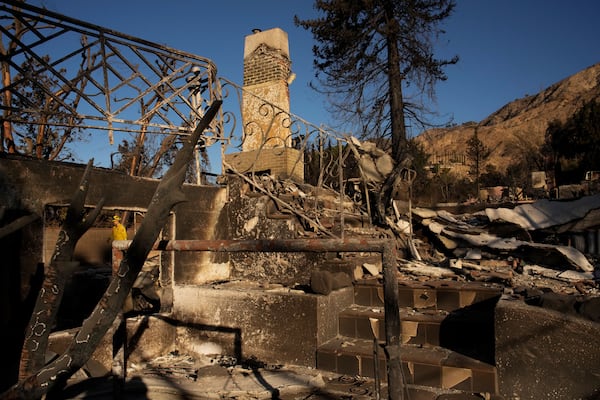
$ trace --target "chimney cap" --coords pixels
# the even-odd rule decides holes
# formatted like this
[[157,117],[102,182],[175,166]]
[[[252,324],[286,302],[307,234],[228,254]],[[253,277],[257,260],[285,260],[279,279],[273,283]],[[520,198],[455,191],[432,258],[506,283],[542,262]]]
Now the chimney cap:
[[253,28],[252,30],[252,34],[253,32],[254,34],[262,32],[263,31],[259,28]]

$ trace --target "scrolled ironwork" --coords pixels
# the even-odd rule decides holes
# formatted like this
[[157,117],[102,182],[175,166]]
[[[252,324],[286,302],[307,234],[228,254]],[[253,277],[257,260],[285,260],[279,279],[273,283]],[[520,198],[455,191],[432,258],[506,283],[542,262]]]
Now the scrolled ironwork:
[[[261,154],[269,150],[269,156],[284,154],[289,147],[297,150],[297,156],[290,161],[293,169],[303,167],[304,181],[320,189],[324,188],[339,193],[339,210],[326,210],[332,216],[349,212],[343,210],[344,204],[352,203],[355,198],[356,214],[362,208],[368,212],[368,206],[365,201],[366,197],[359,192],[367,190],[359,168],[351,165],[356,162],[355,155],[348,144],[349,136],[322,126],[317,126],[290,112],[257,96],[243,87],[221,77],[224,96],[225,113],[233,118],[243,119],[242,114],[247,118],[242,122],[243,129],[241,133],[232,128],[227,130],[234,133],[223,153],[229,154],[241,152],[246,140],[257,140],[251,153],[251,166],[236,172],[246,174],[249,180],[272,195],[278,195],[282,189],[264,177],[264,167],[261,163]],[[318,200],[311,203],[305,202],[291,206],[302,210],[310,218],[318,221],[325,211]],[[244,96],[252,97],[255,113],[248,112],[244,114],[242,107]],[[285,131],[286,135],[270,136],[269,132]],[[231,111],[228,107],[237,106],[236,111]],[[237,98],[238,102],[228,100]],[[235,122],[232,118],[228,123]],[[248,120],[249,115],[254,117]]]

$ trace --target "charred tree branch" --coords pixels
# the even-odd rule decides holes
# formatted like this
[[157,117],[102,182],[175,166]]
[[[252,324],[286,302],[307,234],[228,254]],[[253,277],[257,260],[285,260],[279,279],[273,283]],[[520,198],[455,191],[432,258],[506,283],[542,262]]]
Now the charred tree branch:
[[49,335],[55,324],[57,314],[63,295],[66,282],[69,274],[73,272],[73,264],[72,259],[75,247],[79,239],[93,224],[100,212],[104,204],[104,199],[101,199],[94,209],[87,216],[84,205],[89,186],[89,177],[93,162],[93,158],[88,163],[80,182],[71,200],[64,223],[58,237],[50,264],[46,268],[44,280],[25,334],[25,338],[21,354],[21,359],[19,373],[19,379],[23,379],[42,368],[45,362],[45,354]]

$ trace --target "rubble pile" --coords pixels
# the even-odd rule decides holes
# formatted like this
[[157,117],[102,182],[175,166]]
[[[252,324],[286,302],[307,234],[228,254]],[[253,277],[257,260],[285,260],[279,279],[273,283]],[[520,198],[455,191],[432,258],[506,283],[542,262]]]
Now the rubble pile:
[[[279,212],[297,215],[303,228],[298,232],[299,236],[308,237],[340,235],[351,236],[389,237],[396,239],[400,248],[411,256],[399,260],[401,275],[422,281],[433,279],[488,282],[505,286],[505,293],[531,297],[532,290],[579,296],[581,302],[586,297],[600,296],[598,281],[600,272],[600,195],[585,196],[574,200],[562,201],[545,199],[529,203],[487,208],[473,213],[453,214],[446,210],[415,207],[397,200],[393,200],[394,218],[387,217],[388,228],[370,225],[364,202],[340,196],[334,189],[317,188],[310,185],[278,180],[271,176],[264,176],[254,185],[276,198]],[[364,270],[365,276],[377,276],[377,271]],[[340,221],[346,224],[339,229]]]
[[[145,372],[162,376],[167,376],[171,377],[184,378],[192,381],[196,381],[198,377],[198,370],[199,368],[192,356],[179,354],[176,350],[164,356],[158,357],[149,361],[145,367]],[[132,369],[136,370],[135,364]]]
[[267,211],[267,217],[273,219],[294,216],[298,219],[298,235],[303,237],[334,236],[333,229],[335,229],[343,212],[345,223],[351,227],[359,227],[368,224],[367,216],[361,209],[361,204],[354,201],[347,195],[341,195],[334,188],[322,187],[298,183],[291,180],[279,180],[275,175],[264,175],[252,179],[242,176],[248,186],[242,193],[247,194],[253,191],[268,196],[272,201],[272,205]]
[[[443,210],[413,208],[412,215],[415,235],[413,241],[422,261],[402,260],[400,268],[402,274],[419,280],[444,279],[489,282],[503,285],[505,294],[521,297],[531,304],[549,306],[566,311],[581,310],[590,319],[600,321],[592,307],[600,293],[598,282],[599,265],[598,242],[600,238],[600,219],[597,214],[600,207],[600,195],[595,195],[569,201],[556,201],[542,200],[509,208],[488,208],[479,212],[455,215]],[[560,306],[554,304],[560,296],[564,296]]]
[[[287,206],[278,206],[279,210],[293,210],[298,217],[306,216],[300,236],[316,236],[322,234],[324,228],[336,233],[335,222],[360,221],[359,225],[351,222],[342,228],[346,237],[354,235],[386,236],[394,238],[410,257],[399,259],[399,275],[420,281],[435,280],[475,281],[501,285],[506,295],[518,297],[531,304],[558,309],[564,312],[574,312],[600,322],[597,300],[600,296],[599,280],[600,240],[600,195],[585,196],[575,200],[559,201],[541,200],[524,204],[499,207],[489,207],[473,213],[453,214],[443,209],[429,209],[407,205],[395,200],[393,206],[396,218],[386,218],[391,230],[364,223],[369,218],[363,202],[344,197],[343,201],[335,190],[316,188],[305,184],[299,185],[290,181],[278,181],[273,177],[263,177],[260,184]],[[378,277],[378,271],[362,268],[365,276]],[[317,221],[319,225],[311,224],[306,221]],[[342,209],[345,218],[339,216]]]
[[[398,275],[400,279],[434,288],[439,281],[480,282],[505,296],[527,303],[600,322],[600,292],[598,270],[600,256],[600,194],[567,201],[540,201],[458,214],[445,209],[416,207],[394,200],[385,226],[373,225],[363,197],[341,196],[334,188],[316,187],[264,175],[241,180],[240,198],[250,199],[248,207],[254,206],[256,213],[239,212],[245,234],[260,237],[253,229],[261,224],[284,224],[293,238],[362,237],[395,239],[398,249]],[[257,359],[244,360],[214,352],[209,357],[189,356],[183,348],[152,359],[137,363],[130,359],[127,372],[142,377],[147,388],[162,390],[167,379],[182,387],[193,384],[213,394],[245,397],[268,398],[285,390],[299,392],[341,390],[336,380],[304,373],[300,379],[278,364],[269,365]],[[248,293],[253,287],[265,292],[297,290],[326,295],[357,283],[383,280],[380,254],[329,252],[323,259],[311,260],[310,285],[291,285],[286,282],[273,283],[268,280],[274,275],[262,264],[277,263],[278,268],[289,273],[291,263],[278,256],[267,260],[265,253],[253,259],[252,266],[258,279],[249,280],[247,275],[216,284],[205,290],[235,288]],[[149,299],[153,299],[157,264],[150,263],[139,277],[134,289]],[[421,298],[423,310],[407,312],[428,319],[450,316],[450,312],[432,307],[433,297]],[[245,315],[251,315],[250,307],[253,303],[262,314],[266,303],[270,306],[277,303],[244,299]],[[341,388],[367,396],[371,394],[363,385]],[[236,309],[231,299],[224,296],[215,303],[226,302],[225,307]],[[282,307],[288,312],[290,301],[299,302],[295,297]],[[270,385],[265,391],[264,381],[267,377]],[[214,387],[221,382],[228,382],[223,387]],[[233,325],[243,322],[244,314]],[[409,340],[417,335],[404,335]],[[179,297],[186,298],[180,288]],[[219,318],[227,318],[220,310]]]

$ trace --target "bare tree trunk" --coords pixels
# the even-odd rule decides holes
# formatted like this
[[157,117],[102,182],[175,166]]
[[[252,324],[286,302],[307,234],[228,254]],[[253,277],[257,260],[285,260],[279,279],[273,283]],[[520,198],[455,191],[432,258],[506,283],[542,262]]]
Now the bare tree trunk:
[[386,37],[387,51],[387,70],[389,86],[391,125],[392,157],[396,163],[401,163],[406,155],[406,144],[407,140],[405,123],[404,104],[402,89],[402,82],[404,77],[400,69],[401,59],[400,52],[398,46],[399,27],[394,15],[394,8],[393,1],[386,1],[384,8],[386,17],[387,27]]
[[393,186],[403,166],[402,163],[406,157],[407,144],[402,86],[403,77],[400,67],[401,58],[397,42],[399,25],[394,16],[393,1],[386,1],[384,7],[387,26],[386,36],[387,50],[387,71],[389,86],[389,91],[391,123],[391,138],[392,146],[391,153],[395,163],[395,167],[393,171],[387,178],[383,184],[380,192],[375,193],[375,209],[374,222],[380,225],[387,225],[386,218],[386,212],[387,208],[390,204],[393,190]]
[[122,308],[124,301],[156,240],[162,228],[167,222],[170,210],[177,204],[186,200],[181,188],[184,181],[188,163],[193,159],[195,146],[202,132],[208,127],[221,105],[222,100],[215,100],[192,134],[190,135],[177,155],[175,161],[159,184],[149,205],[146,217],[142,223],[108,288],[90,316],[86,319],[65,353],[36,373],[21,381],[0,396],[0,399],[30,399],[39,398],[58,385],[63,385],[69,377],[84,365],[90,357]]
[[[5,46],[2,39],[4,35],[0,34],[0,53],[5,61],[1,61],[2,83],[5,88],[11,86],[12,80],[9,63],[6,60],[11,53],[16,49],[18,42],[29,28],[24,28],[24,24],[18,18],[14,18],[13,39],[9,41],[7,46]],[[2,134],[0,146],[0,152],[17,153],[16,146],[14,140],[12,123],[5,117],[10,116],[11,112],[9,109],[5,109],[3,114],[2,127]],[[3,94],[4,106],[9,108],[12,107],[12,95],[10,90],[5,90]],[[18,5],[13,7],[15,10],[19,9]]]
[[76,243],[95,221],[104,204],[104,199],[100,200],[93,211],[86,215],[84,204],[89,187],[89,177],[93,162],[93,158],[88,163],[77,189],[72,197],[63,226],[59,234],[53,255],[50,264],[46,267],[44,279],[28,326],[25,333],[25,338],[21,354],[21,359],[19,371],[19,381],[31,375],[43,367],[45,362],[45,354],[49,335],[56,322],[57,311],[61,303],[68,275],[74,271],[68,266],[71,263]]

